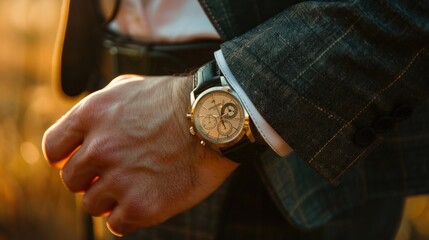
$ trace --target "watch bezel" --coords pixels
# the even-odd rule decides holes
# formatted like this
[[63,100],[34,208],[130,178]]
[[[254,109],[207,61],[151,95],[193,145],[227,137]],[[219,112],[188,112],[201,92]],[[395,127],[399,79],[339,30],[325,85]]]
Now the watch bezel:
[[[205,90],[201,94],[200,93],[196,99],[194,98],[191,104],[190,119],[191,123],[196,135],[203,141],[208,144],[213,148],[217,150],[228,148],[234,145],[240,141],[244,136],[250,134],[250,119],[249,115],[246,110],[243,106],[237,94],[228,86],[216,86]],[[206,95],[216,91],[222,91],[227,93],[231,95],[240,103],[244,113],[244,120],[243,127],[239,133],[236,137],[227,142],[223,143],[212,142],[211,139],[207,139],[203,134],[201,134],[196,126],[195,119],[195,111],[200,100]]]

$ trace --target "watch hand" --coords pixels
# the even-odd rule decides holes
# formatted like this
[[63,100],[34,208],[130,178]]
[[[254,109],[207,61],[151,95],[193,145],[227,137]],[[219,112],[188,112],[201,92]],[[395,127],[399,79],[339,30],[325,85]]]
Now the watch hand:
[[224,127],[225,129],[226,127],[225,125],[219,109],[217,106],[222,104],[221,103],[217,104],[216,105],[216,101],[213,97],[212,103],[215,105],[211,108],[215,107],[220,117],[220,121]]
[[221,118],[221,122],[224,127],[224,129],[226,129],[225,122],[224,124],[223,118]]
[[216,104],[213,106],[207,109],[209,110],[216,109],[214,108],[218,109],[218,106],[222,104],[221,103],[217,103],[219,104]]

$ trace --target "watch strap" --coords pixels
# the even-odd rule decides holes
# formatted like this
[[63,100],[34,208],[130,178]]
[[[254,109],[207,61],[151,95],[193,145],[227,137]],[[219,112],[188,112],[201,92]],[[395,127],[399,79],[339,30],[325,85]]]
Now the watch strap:
[[240,164],[244,163],[249,162],[252,160],[259,159],[264,152],[268,149],[268,146],[260,144],[257,142],[252,143],[248,137],[243,137],[238,143],[231,147],[226,149],[222,149],[220,150],[222,155],[231,160]]
[[217,65],[215,61],[214,60],[210,62],[201,67],[194,76],[194,91],[195,96],[197,96],[203,92],[203,91],[212,87],[219,86],[223,83],[221,83],[221,78],[222,74]]

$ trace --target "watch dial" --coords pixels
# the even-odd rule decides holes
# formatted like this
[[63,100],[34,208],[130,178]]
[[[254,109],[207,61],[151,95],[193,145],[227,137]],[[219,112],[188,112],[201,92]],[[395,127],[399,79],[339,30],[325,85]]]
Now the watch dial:
[[218,144],[227,143],[235,139],[241,132],[244,126],[245,118],[244,111],[241,105],[234,96],[224,91],[217,90],[208,93],[201,98],[196,105],[194,112],[194,122],[198,132],[202,135],[202,137],[211,142]]

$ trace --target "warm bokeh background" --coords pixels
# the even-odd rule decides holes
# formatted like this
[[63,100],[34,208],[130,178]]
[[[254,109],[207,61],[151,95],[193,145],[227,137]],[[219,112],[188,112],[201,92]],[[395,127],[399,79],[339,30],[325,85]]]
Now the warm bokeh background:
[[[52,57],[61,4],[61,0],[0,0],[0,240],[42,239],[47,240],[73,240],[86,239],[86,232],[78,202],[74,196],[65,190],[58,176],[58,171],[50,168],[44,160],[40,147],[43,132],[77,100],[68,99],[61,95],[51,78]],[[403,222],[397,240],[411,239],[416,240],[429,239],[429,197],[421,196],[409,199],[407,204]],[[98,239],[107,239],[103,232],[104,226],[100,225],[96,232],[100,234]]]
[[58,176],[58,171],[50,169],[44,159],[40,148],[43,131],[58,118],[74,102],[64,98],[51,87],[51,61],[59,17],[61,1],[55,0],[0,0],[0,240],[19,239],[57,239],[72,240],[81,239],[82,229],[80,211],[76,211],[76,201],[74,196],[65,190]]

